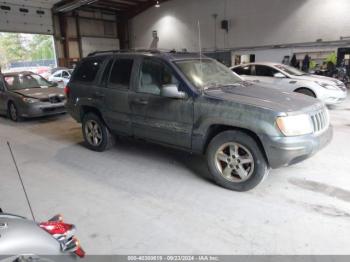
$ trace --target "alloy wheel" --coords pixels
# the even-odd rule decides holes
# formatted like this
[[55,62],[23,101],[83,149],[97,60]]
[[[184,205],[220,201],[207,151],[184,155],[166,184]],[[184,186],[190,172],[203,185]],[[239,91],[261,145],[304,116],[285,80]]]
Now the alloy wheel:
[[219,171],[222,177],[231,182],[243,182],[249,179],[252,175],[254,171],[254,159],[251,152],[247,148],[240,144],[235,142],[230,142],[222,145],[217,151],[215,155],[215,161],[216,167]]
[[93,146],[97,147],[102,143],[103,139],[102,130],[100,126],[96,121],[92,120],[88,120],[85,125],[85,133],[88,143]]

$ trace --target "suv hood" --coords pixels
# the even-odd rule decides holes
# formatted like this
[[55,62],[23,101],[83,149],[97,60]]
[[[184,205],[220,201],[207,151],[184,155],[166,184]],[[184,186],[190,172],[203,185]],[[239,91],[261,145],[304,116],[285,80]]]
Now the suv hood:
[[50,88],[34,88],[19,90],[11,90],[11,92],[19,94],[26,97],[38,99],[43,99],[48,98],[51,96],[64,96],[64,90],[60,89],[62,88],[52,87],[48,87]]
[[205,91],[205,95],[208,97],[230,102],[244,103],[271,110],[278,112],[282,112],[289,113],[287,112],[313,111],[323,107],[322,101],[301,94],[285,92],[263,87],[259,85],[250,84],[248,85],[238,84],[233,86],[224,86],[220,88],[210,89]]

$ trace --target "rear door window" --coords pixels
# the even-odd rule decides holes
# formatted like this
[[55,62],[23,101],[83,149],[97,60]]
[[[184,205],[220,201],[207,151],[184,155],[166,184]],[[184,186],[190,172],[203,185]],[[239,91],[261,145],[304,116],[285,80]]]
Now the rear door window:
[[94,58],[88,59],[82,62],[76,70],[73,81],[88,82],[93,82],[97,76],[98,72],[102,65],[105,58],[103,57],[96,57],[98,58]]
[[64,71],[62,73],[62,77],[65,78],[69,78],[70,76],[68,72]]
[[109,80],[109,87],[116,88],[120,88],[129,89],[133,64],[133,59],[119,58],[115,60],[115,61],[112,68]]

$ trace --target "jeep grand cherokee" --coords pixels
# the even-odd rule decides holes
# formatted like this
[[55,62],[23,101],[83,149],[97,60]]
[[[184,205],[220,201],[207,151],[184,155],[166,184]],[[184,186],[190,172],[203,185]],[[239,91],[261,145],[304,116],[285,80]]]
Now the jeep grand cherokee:
[[105,52],[95,53],[82,60],[74,72],[71,80],[66,88],[67,100],[67,108],[73,118],[82,123],[82,130],[87,148],[97,151],[103,151],[112,146],[114,141],[114,135],[124,135],[144,139],[201,154],[205,154],[210,172],[217,183],[227,188],[238,191],[246,191],[258,185],[268,173],[269,169],[290,165],[306,159],[324,147],[332,139],[332,127],[330,126],[328,112],[324,104],[318,100],[302,95],[261,88],[255,85],[243,82],[239,77],[223,65],[209,58],[188,53],[176,53],[148,52]]

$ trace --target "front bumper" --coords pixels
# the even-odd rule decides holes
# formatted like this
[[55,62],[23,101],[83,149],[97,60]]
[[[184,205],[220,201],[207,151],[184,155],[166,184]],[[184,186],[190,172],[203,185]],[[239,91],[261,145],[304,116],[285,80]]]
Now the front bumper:
[[269,164],[273,168],[277,168],[290,165],[295,164],[304,160],[312,156],[323,148],[330,143],[333,136],[333,129],[331,125],[327,130],[322,133],[318,135],[313,134],[301,136],[293,137],[263,137],[263,142]]
[[320,99],[327,105],[335,105],[340,103],[347,99],[347,90],[326,90],[328,91],[320,95],[319,99]]
[[58,114],[65,113],[66,111],[64,104],[64,102],[56,103],[45,102],[42,102],[38,103],[28,104],[21,108],[19,108],[19,112],[21,117],[28,118],[46,116]]

